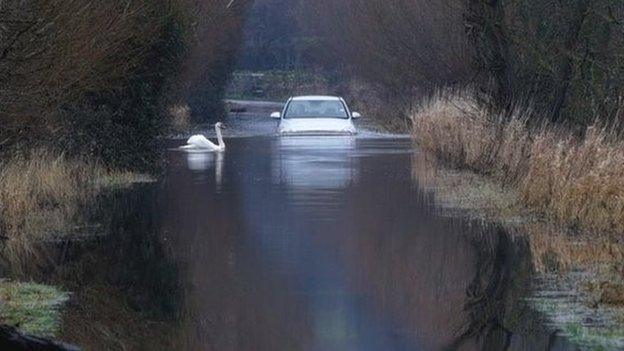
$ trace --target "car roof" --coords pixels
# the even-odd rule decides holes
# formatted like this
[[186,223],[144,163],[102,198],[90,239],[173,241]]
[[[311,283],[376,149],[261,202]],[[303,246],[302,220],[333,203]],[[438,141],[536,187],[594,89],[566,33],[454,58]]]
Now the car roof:
[[308,96],[298,96],[292,97],[293,102],[294,101],[339,101],[341,97],[333,96],[312,95]]

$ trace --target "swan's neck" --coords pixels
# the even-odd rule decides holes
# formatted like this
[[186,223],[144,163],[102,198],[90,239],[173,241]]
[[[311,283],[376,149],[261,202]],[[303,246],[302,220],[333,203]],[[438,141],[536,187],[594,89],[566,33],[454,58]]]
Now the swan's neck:
[[222,134],[221,130],[218,126],[216,127],[215,128],[218,142],[218,146],[221,148],[225,148],[225,145]]

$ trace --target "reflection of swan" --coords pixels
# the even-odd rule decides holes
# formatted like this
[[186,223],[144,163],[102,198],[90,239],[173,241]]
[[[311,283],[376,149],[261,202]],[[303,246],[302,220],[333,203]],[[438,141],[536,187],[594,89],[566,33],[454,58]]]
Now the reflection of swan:
[[193,151],[195,152],[187,152],[187,161],[188,169],[194,172],[204,172],[210,169],[214,163],[215,175],[215,180],[217,185],[220,186],[222,183],[224,163],[224,154],[220,152],[219,153],[205,152]]
[[221,152],[225,150],[225,144],[222,137],[221,128],[223,128],[223,123],[219,122],[215,124],[215,129],[218,141],[218,144],[215,144],[202,135],[196,135],[189,138],[186,145],[181,147],[184,149],[202,150],[211,151]]

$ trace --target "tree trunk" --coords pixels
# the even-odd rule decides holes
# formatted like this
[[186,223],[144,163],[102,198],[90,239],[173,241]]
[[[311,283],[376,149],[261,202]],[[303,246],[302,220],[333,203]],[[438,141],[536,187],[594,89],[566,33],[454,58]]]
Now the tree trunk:
[[467,0],[466,13],[465,18],[467,35],[474,46],[478,69],[490,78],[486,90],[486,99],[492,103],[493,107],[504,109],[509,106],[511,98],[508,62],[509,51],[508,40],[504,24],[505,18],[504,6],[501,0]]
[[571,21],[570,26],[566,35],[564,46],[565,53],[562,65],[560,69],[560,75],[559,86],[556,91],[554,100],[554,104],[551,113],[551,122],[559,122],[562,111],[566,103],[568,92],[574,73],[574,57],[573,53],[578,49],[578,45],[580,41],[580,36],[583,25],[587,16],[587,12],[589,8],[589,0],[578,0]]

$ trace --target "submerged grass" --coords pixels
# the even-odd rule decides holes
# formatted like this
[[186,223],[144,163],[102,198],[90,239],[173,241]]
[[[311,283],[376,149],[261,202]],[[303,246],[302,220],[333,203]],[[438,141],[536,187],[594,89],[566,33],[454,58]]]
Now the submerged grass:
[[509,117],[492,115],[478,105],[469,93],[441,93],[420,107],[413,115],[413,136],[417,143],[424,149],[460,168],[468,169],[497,179],[502,185],[517,190],[522,206],[560,225],[589,232],[614,234],[621,237],[624,233],[624,144],[605,129],[589,127],[583,138],[551,125],[543,125],[538,128],[530,126],[523,111],[518,109]]
[[58,334],[60,326],[60,309],[69,297],[68,293],[60,291],[54,287],[32,283],[24,283],[5,281],[0,281],[0,323],[15,326],[30,334],[46,337],[54,337]]
[[106,286],[82,286],[76,291],[63,314],[63,322],[59,335],[61,339],[82,346],[88,350],[172,350],[176,349],[171,343],[171,331],[176,329],[171,327],[171,321],[161,317],[154,316],[133,306],[124,294],[112,287]]
[[421,189],[435,189],[436,204],[444,211],[454,211],[458,210],[472,218],[497,221],[512,224],[525,221],[528,215],[520,204],[516,190],[502,185],[482,175],[464,170],[447,168],[439,165],[436,159],[431,157],[428,153],[418,152],[413,154],[412,166],[412,173],[413,181],[418,184]]

